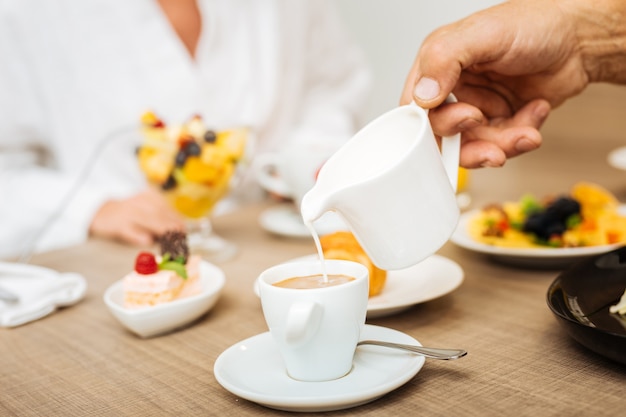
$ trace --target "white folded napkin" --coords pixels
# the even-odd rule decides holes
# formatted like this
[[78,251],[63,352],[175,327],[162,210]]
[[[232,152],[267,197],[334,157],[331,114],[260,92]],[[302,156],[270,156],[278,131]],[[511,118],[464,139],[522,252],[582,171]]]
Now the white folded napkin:
[[69,306],[79,301],[84,297],[87,285],[83,276],[73,273],[60,273],[50,269],[26,264],[0,262],[0,289],[16,296],[18,300],[14,302],[0,300],[0,327],[15,327],[44,317],[55,311],[59,307]]

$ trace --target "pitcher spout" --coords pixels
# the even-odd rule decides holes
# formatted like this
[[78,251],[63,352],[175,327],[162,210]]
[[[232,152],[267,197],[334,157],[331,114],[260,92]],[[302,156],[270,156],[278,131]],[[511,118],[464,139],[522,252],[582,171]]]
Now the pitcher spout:
[[306,193],[303,198],[300,207],[302,218],[305,223],[312,223],[332,208],[330,208],[327,203],[327,199],[321,197],[314,186],[313,188]]

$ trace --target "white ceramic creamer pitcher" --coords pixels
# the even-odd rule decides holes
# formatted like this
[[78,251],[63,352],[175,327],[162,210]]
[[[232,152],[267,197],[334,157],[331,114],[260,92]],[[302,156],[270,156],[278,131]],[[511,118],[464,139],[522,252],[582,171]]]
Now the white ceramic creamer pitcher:
[[[413,103],[393,109],[368,124],[335,153],[320,170],[315,186],[302,198],[301,213],[306,224],[312,222],[328,211],[336,211],[343,217],[367,254],[378,267],[388,270],[401,269],[418,263],[438,250],[449,239],[456,227],[460,214],[455,195],[457,182],[460,146],[460,134],[450,137],[443,138],[440,152],[428,118],[428,112]],[[448,101],[457,101],[451,96]]]

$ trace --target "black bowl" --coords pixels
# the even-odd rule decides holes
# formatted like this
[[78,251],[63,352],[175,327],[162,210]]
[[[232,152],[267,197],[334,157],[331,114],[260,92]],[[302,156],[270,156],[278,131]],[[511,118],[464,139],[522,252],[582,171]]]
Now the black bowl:
[[626,317],[609,313],[609,307],[617,303],[626,289],[626,246],[613,251],[578,262],[560,274],[550,286],[547,295],[547,303],[559,323],[573,339],[589,349],[612,360],[626,364]]

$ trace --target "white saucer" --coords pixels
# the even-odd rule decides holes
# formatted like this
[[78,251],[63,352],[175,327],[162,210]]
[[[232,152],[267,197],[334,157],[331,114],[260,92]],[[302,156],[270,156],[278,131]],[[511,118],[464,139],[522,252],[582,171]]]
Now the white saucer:
[[[432,300],[447,294],[459,287],[464,278],[463,269],[455,262],[445,257],[438,255],[433,255],[418,264],[405,269],[394,271],[388,271],[387,280],[382,292],[378,295],[368,299],[367,319],[382,317],[398,313],[409,308],[414,305]],[[308,255],[288,261],[289,262],[317,259],[317,255]],[[253,291],[259,296],[257,284],[255,280]]]
[[[311,234],[304,224],[300,214],[292,205],[281,205],[264,210],[259,217],[259,222],[262,228],[271,233],[283,236],[302,238],[311,238]],[[320,236],[341,230],[347,230],[346,224],[336,213],[328,212],[315,222],[314,226]]]
[[617,169],[626,170],[626,146],[620,147],[613,150],[609,153],[607,158],[609,165]]
[[[425,357],[398,350],[373,346],[362,346],[357,348],[352,371],[344,377],[326,382],[305,382],[294,380],[287,375],[281,357],[269,331],[239,342],[224,351],[217,359],[214,366],[214,374],[218,382],[228,391],[238,396],[270,408],[288,411],[309,412],[317,412],[343,409],[368,403],[403,385],[415,376],[423,366]],[[375,339],[410,344],[421,345],[415,339],[408,335],[398,331],[378,326],[366,325],[361,335],[361,339]]]

